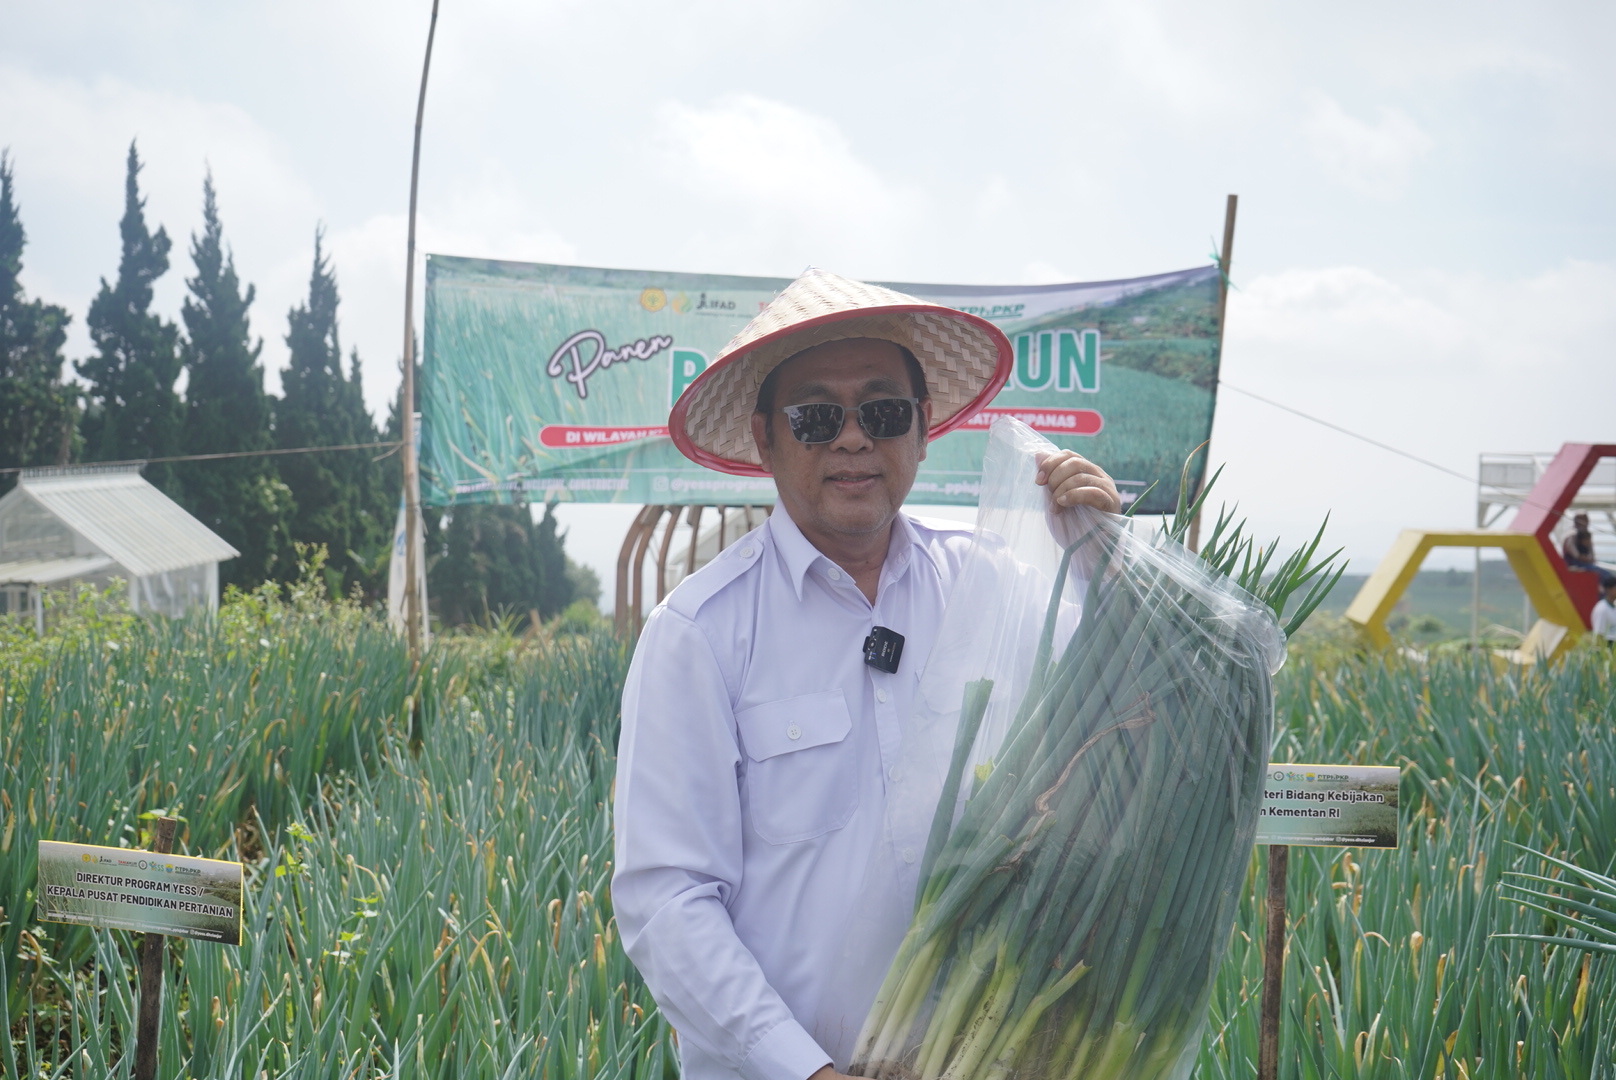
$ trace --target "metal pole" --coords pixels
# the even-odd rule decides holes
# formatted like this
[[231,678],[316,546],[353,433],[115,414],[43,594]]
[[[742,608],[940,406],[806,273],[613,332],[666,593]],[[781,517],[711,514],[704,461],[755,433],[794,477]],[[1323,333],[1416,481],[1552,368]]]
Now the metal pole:
[[1286,925],[1286,892],[1288,868],[1288,846],[1271,844],[1268,848],[1268,883],[1266,901],[1265,945],[1263,958],[1264,970],[1260,1020],[1258,1080],[1277,1080]]
[[[139,960],[139,995],[134,1074],[135,1080],[152,1080],[155,1074],[163,992],[163,972],[166,941],[163,934],[147,933],[142,936]],[[178,819],[165,816],[157,819],[152,850],[157,853],[170,853]]]
[[[1228,194],[1226,202],[1226,210],[1221,253],[1219,260],[1219,286],[1217,306],[1217,352],[1219,368],[1221,372],[1226,307],[1228,295],[1238,198],[1237,194]],[[1201,514],[1198,512],[1192,521],[1188,537],[1188,546],[1191,551],[1198,551]],[[1197,487],[1197,495],[1210,471],[1210,439],[1205,449],[1201,480]]]
[[[1479,647],[1479,625],[1480,573],[1481,568],[1480,547],[1473,548],[1472,609],[1470,643],[1472,652]],[[1477,507],[1476,520],[1478,529],[1486,528],[1486,506],[1482,500],[1482,462],[1478,455],[1477,490]]]
[[1479,546],[1473,550],[1472,612],[1470,642],[1472,650],[1479,648],[1479,616],[1481,563]]
[[416,245],[416,225],[421,134],[430,63],[440,0],[433,0],[428,38],[423,65],[414,130],[409,207],[404,321],[403,378],[401,401],[405,511],[405,608],[406,634],[412,666],[420,662],[422,613],[418,577],[422,554],[417,539],[417,523],[420,517],[418,461],[415,446],[415,401],[413,311],[413,281]]

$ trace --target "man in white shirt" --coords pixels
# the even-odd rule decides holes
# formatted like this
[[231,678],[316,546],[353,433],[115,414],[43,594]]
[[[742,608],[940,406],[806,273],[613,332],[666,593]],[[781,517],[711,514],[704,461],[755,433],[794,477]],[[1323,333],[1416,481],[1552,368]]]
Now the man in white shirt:
[[1596,602],[1592,611],[1591,621],[1593,634],[1609,644],[1616,645],[1616,579],[1604,584],[1602,598]]
[[[679,586],[647,619],[625,687],[615,804],[616,866],[611,895],[624,946],[678,1034],[686,1080],[834,1080],[833,1059],[844,1058],[856,1035],[832,987],[843,937],[861,904],[857,885],[882,826],[887,782],[895,777],[900,717],[906,717],[953,579],[970,544],[969,529],[923,523],[899,512],[931,438],[958,426],[997,393],[1008,375],[1012,352],[1004,334],[983,319],[811,269],[759,314],[680,399],[669,422],[674,440],[687,455],[709,467],[775,478],[780,498],[771,519]],[[1042,462],[1037,479],[1056,505],[1121,509],[1111,477],[1075,453],[1063,451]]]

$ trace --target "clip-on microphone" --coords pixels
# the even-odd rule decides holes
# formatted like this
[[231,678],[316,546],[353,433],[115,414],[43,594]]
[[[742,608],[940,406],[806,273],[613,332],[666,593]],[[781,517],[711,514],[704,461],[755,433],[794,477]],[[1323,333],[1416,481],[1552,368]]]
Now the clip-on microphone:
[[895,674],[898,669],[905,641],[904,636],[884,627],[876,626],[863,642],[863,654],[865,663],[885,673]]

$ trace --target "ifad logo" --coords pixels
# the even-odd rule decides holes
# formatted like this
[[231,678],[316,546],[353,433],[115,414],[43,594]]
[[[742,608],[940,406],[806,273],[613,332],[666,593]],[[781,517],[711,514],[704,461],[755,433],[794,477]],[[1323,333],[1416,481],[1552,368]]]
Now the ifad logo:
[[1095,329],[1076,330],[1059,329],[1018,335],[1015,339],[1015,362],[1012,376],[1006,388],[1038,392],[1052,389],[1064,392],[1076,390],[1086,393],[1096,393],[1100,388],[1100,332]]

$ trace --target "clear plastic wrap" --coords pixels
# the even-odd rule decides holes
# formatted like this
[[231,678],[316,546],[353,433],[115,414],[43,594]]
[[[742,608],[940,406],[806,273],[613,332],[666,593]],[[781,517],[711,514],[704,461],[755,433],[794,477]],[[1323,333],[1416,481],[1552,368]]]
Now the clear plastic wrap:
[[1161,535],[1147,537],[1127,519],[1081,509],[1053,512],[1034,477],[1040,455],[1056,449],[1016,420],[996,421],[986,454],[976,539],[951,593],[933,652],[926,665],[888,796],[886,832],[862,885],[867,911],[850,929],[844,967],[850,1015],[875,995],[858,1038],[833,1049],[838,1065],[862,1076],[930,1080],[1075,1080],[1080,1077],[1183,1077],[1193,1064],[1211,984],[1224,952],[1253,846],[1273,717],[1272,675],[1284,660],[1284,638],[1270,609]]

